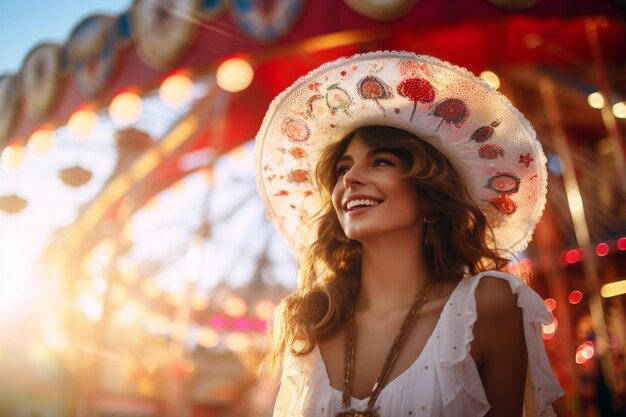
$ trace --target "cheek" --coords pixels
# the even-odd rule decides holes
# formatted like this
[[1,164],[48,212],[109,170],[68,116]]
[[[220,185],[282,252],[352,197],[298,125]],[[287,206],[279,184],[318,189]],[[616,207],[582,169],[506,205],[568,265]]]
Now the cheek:
[[335,212],[335,213],[339,214],[341,210],[341,204],[343,193],[344,187],[338,182],[335,186],[332,193],[332,202]]

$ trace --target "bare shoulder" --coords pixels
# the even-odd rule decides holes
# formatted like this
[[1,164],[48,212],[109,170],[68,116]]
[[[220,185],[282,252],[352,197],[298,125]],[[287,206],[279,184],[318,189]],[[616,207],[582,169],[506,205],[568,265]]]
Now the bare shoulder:
[[509,282],[503,279],[491,276],[483,276],[476,290],[476,295],[475,293],[477,311],[479,315],[497,315],[507,313],[514,314],[520,310],[517,306],[517,296],[512,291]]
[[512,291],[509,283],[505,280],[489,276],[484,276],[478,285],[475,296],[476,302],[477,319],[474,330],[474,339],[472,346],[474,359],[482,363],[485,359],[506,346],[523,348],[524,335],[521,309],[517,305],[517,296]]
[[471,353],[478,367],[486,395],[491,405],[490,416],[501,416],[522,415],[523,394],[527,368],[527,356],[522,311],[517,305],[517,296],[512,293],[511,286],[507,280],[489,276],[484,276],[478,285],[475,296],[476,300],[477,318],[474,328],[474,339],[472,343]]

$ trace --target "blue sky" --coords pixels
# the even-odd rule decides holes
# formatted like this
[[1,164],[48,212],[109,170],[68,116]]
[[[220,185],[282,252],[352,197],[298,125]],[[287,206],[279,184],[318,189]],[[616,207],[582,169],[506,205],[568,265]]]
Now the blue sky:
[[0,75],[8,73],[18,73],[23,60],[31,49],[41,42],[65,43],[72,29],[84,18],[93,13],[117,14],[131,7],[132,0],[0,0]]

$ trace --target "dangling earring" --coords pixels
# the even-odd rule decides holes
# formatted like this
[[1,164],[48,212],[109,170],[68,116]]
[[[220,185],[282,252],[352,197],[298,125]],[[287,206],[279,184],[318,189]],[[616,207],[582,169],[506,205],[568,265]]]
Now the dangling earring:
[[434,242],[435,234],[435,228],[434,224],[439,220],[439,216],[431,214],[424,217],[424,223],[426,224],[424,242],[425,246],[432,246]]

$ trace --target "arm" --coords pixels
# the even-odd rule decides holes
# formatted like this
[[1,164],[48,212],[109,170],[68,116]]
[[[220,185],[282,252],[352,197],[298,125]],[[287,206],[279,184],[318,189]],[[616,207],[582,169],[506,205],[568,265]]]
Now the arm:
[[527,365],[527,355],[521,309],[517,307],[517,296],[512,294],[510,284],[503,280],[486,276],[481,279],[476,292],[477,319],[474,330],[474,340],[472,344],[472,355],[477,364],[488,401],[492,405],[487,417],[513,417],[522,416]]

